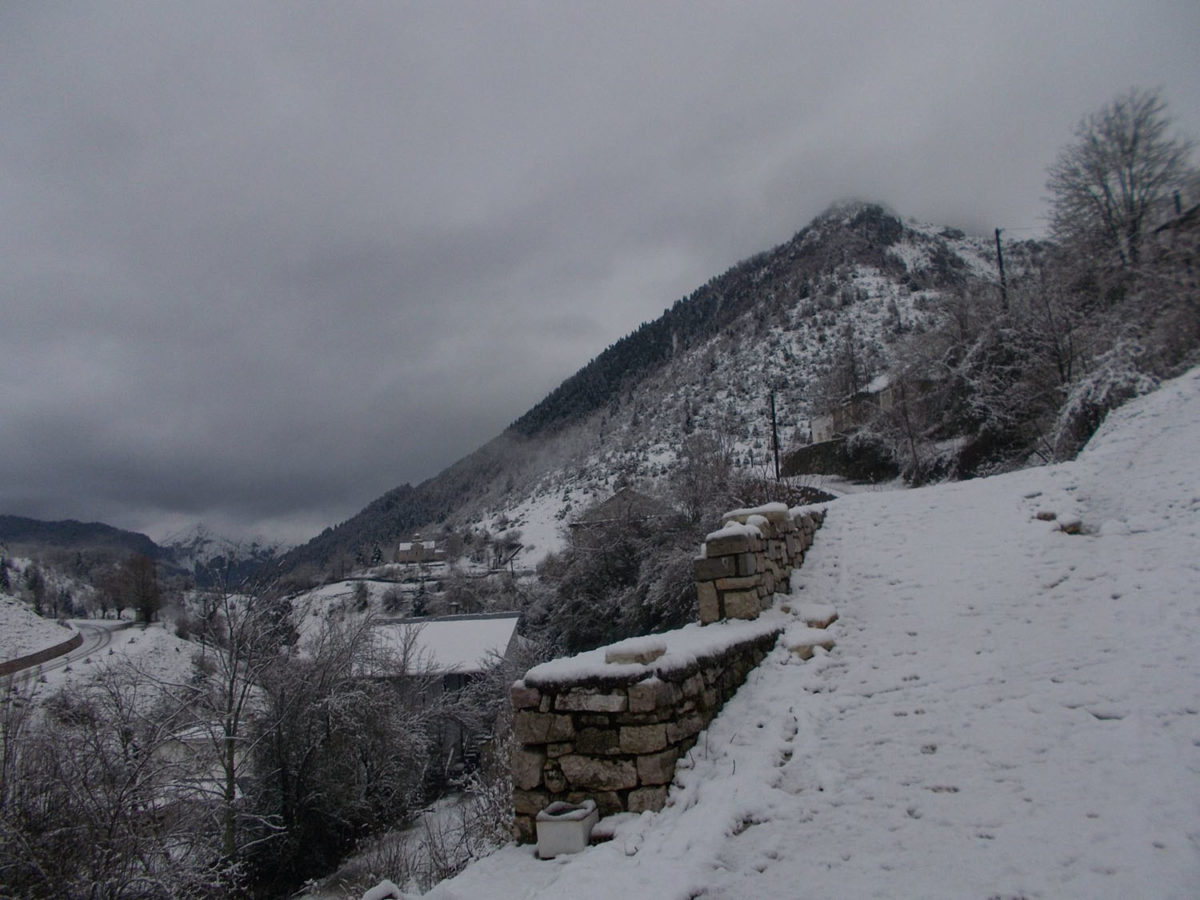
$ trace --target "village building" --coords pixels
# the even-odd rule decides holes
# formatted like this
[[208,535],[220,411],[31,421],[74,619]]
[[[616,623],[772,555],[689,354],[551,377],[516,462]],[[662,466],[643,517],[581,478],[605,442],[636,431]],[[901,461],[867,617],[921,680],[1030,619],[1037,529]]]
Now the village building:
[[576,521],[569,523],[571,542],[578,548],[586,548],[595,542],[604,540],[603,534],[615,526],[639,524],[671,517],[677,513],[668,504],[626,486],[619,490],[606,500],[589,507]]
[[[424,701],[431,703],[446,695],[461,691],[495,665],[514,659],[522,638],[516,633],[520,615],[516,611],[462,615],[434,616],[384,620],[374,627],[382,649],[391,652],[403,671],[375,674],[419,684]],[[460,722],[447,722],[442,734],[443,757],[455,763],[470,757],[485,735],[473,732]]]
[[446,561],[446,550],[433,540],[422,540],[420,535],[416,535],[412,540],[398,543],[394,556],[394,562],[402,564],[425,564]]

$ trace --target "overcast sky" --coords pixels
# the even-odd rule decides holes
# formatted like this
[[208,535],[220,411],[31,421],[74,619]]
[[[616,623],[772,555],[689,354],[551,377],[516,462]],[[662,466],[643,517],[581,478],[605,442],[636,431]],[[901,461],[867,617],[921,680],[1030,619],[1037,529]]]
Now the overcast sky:
[[1183,133],[1200,135],[1200,9],[1195,2],[662,2],[296,2],[0,3],[0,513],[97,520],[162,536],[199,520],[218,530],[302,540],[354,513],[385,490],[432,475],[498,432],[599,351],[739,259],[785,240],[833,201],[851,196],[883,201],[907,216],[1026,238],[1043,226],[1044,171],[1081,117],[1131,86],[1161,87]]

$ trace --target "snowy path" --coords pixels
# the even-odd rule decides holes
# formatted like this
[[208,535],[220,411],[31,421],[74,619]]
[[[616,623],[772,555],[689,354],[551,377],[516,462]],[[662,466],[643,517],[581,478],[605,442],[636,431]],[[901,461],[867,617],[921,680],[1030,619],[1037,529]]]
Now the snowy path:
[[[667,810],[622,821],[612,842],[551,862],[535,861],[528,848],[509,847],[431,892],[430,897],[598,898],[989,897],[1200,897],[1200,479],[1194,459],[1200,440],[1200,373],[1193,373],[1117,414],[1082,458],[1071,464],[920,490],[850,496],[836,502],[794,587],[799,599],[837,606],[836,649],[803,663],[778,648],[724,709],[680,771]],[[1069,535],[1035,516],[1040,511],[1081,519],[1088,534]]]

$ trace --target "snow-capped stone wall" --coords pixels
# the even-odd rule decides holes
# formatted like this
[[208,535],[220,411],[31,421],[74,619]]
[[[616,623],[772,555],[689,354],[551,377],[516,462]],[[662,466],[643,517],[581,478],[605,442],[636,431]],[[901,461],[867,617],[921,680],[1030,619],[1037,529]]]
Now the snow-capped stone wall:
[[688,752],[719,710],[776,643],[787,622],[766,617],[758,622],[730,622],[706,629],[694,624],[672,632],[632,640],[536,667],[510,689],[517,748],[512,755],[513,795],[516,838],[525,843],[536,841],[535,816],[554,801],[578,802],[593,798],[603,815],[662,809],[679,759]]
[[76,632],[73,636],[63,642],[34,653],[0,663],[0,678],[42,664],[60,656],[82,645],[83,639],[80,633]]
[[708,535],[695,567],[701,622],[670,632],[633,639],[534,667],[510,689],[517,746],[512,758],[515,835],[520,842],[536,841],[535,816],[553,802],[594,800],[601,813],[656,811],[663,808],[678,760],[690,750],[721,707],[773,647],[789,621],[779,611],[759,619],[775,592],[787,592],[791,571],[799,566],[825,516],[824,508],[788,508],[782,503],[726,513],[722,529]]
[[783,503],[773,503],[751,509],[734,510],[725,515],[723,527],[707,536],[701,555],[693,562],[701,624],[705,625],[728,618],[753,619],[770,604],[773,593],[789,591],[791,570],[800,566],[818,528],[824,522],[825,508],[798,508],[790,510]]

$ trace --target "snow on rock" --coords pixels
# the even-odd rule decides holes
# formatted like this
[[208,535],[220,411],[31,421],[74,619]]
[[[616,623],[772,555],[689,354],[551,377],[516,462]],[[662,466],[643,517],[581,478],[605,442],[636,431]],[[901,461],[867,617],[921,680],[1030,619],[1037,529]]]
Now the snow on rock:
[[[665,810],[622,818],[604,829],[613,838],[573,857],[539,863],[529,847],[508,846],[428,893],[428,898],[595,898],[990,897],[1195,897],[1200,883],[1200,695],[1200,489],[1194,455],[1200,440],[1200,371],[1194,371],[1113,413],[1084,453],[1073,463],[909,491],[842,497],[795,580],[796,599],[834,604],[840,612],[835,650],[803,663],[780,645],[749,678],[678,767]],[[1083,525],[1079,535],[1049,529],[1034,514],[1068,499]]]
[[830,604],[810,603],[789,604],[790,611],[799,619],[810,627],[821,629],[827,628],[839,618],[836,608]]
[[407,896],[390,880],[385,879],[377,885],[367,890],[362,896],[361,900],[403,900]]
[[[760,526],[768,521],[762,516],[750,516],[751,521],[744,523],[733,520],[724,525],[719,529],[706,535],[705,542],[714,541],[723,538],[741,536],[762,537]],[[756,518],[759,522],[753,522]]]
[[[590,681],[619,681],[630,683],[644,678],[689,668],[703,658],[715,656],[734,645],[747,642],[784,628],[788,620],[780,611],[767,611],[757,620],[729,620],[702,627],[695,623],[645,639],[634,639],[541,664],[530,669],[523,680],[530,686],[548,685]],[[648,663],[606,663],[608,650],[646,639],[648,646],[665,647],[665,653]]]

